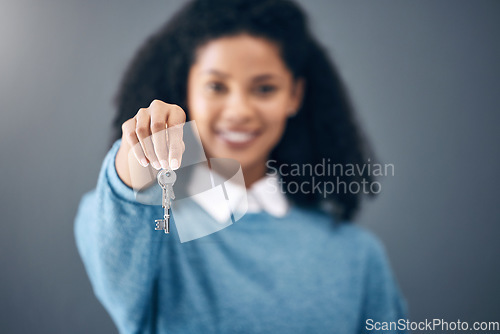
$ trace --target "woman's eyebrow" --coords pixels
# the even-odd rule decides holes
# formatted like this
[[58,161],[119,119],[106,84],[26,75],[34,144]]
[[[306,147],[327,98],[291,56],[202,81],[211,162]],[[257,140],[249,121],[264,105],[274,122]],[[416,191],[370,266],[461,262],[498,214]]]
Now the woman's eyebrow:
[[262,74],[257,76],[253,78],[252,79],[253,82],[257,82],[264,81],[271,79],[278,79],[281,77],[279,76],[274,74],[270,74],[271,73],[267,74]]
[[[281,76],[275,74],[269,73],[265,73],[256,76],[251,79],[252,82],[258,82],[265,81],[271,79],[279,79],[280,77]],[[220,71],[215,69],[209,69],[202,72],[210,75],[214,75],[226,79],[224,78],[229,78],[232,76],[231,75]]]
[[209,74],[215,75],[220,77],[225,78],[230,77],[230,75],[222,72],[218,70],[214,69],[211,69],[204,71],[204,73]]

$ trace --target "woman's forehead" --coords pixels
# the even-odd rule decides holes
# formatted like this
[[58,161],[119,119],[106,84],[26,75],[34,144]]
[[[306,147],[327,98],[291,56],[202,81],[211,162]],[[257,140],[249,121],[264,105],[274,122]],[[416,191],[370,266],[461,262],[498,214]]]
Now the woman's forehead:
[[255,37],[248,35],[240,35],[236,36],[226,37],[216,39],[209,42],[198,50],[195,65],[200,74],[206,74],[222,76],[229,76],[238,73],[243,73],[257,75],[269,74],[270,75],[283,75],[287,70],[281,56],[279,48],[275,43],[264,38]]

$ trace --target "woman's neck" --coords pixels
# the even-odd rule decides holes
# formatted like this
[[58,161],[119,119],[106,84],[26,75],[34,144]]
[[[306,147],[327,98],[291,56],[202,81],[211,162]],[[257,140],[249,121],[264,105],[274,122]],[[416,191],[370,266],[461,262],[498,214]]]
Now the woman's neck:
[[[246,166],[241,166],[246,188],[250,188],[253,184],[265,176],[267,169],[265,161]],[[236,171],[238,167],[232,163],[228,163],[223,160],[217,164],[207,156],[207,160],[210,168],[222,176],[226,177],[228,179],[232,177]],[[233,161],[236,162],[236,160]]]
[[242,169],[245,182],[245,186],[247,189],[249,188],[256,182],[265,176],[267,168],[266,167],[265,163],[261,163],[251,166],[242,167]]

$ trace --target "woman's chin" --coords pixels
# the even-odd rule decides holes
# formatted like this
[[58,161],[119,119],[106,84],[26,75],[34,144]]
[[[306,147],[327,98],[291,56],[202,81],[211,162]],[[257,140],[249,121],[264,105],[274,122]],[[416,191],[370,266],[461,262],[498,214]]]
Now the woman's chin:
[[236,149],[225,144],[223,145],[218,145],[213,148],[215,148],[214,153],[211,157],[229,159],[236,160],[241,166],[244,171],[250,166],[255,166],[256,162],[260,161],[258,152],[260,151],[251,145],[247,147],[239,147]]

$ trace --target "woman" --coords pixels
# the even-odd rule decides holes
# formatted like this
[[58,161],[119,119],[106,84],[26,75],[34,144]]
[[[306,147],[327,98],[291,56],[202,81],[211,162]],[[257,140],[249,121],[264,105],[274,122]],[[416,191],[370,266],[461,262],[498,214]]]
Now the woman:
[[[282,0],[198,0],[188,4],[169,22],[148,40],[136,55],[124,77],[117,98],[118,113],[114,123],[116,140],[104,161],[96,189],[83,197],[75,223],[77,245],[97,296],[110,314],[121,333],[326,333],[368,333],[375,323],[395,321],[405,316],[406,307],[380,242],[370,233],[350,222],[359,205],[362,193],[344,191],[325,193],[306,191],[275,193],[234,224],[216,233],[185,243],[164,235],[151,229],[151,222],[162,213],[161,207],[139,204],[134,197],[128,152],[132,149],[139,164],[157,169],[182,166],[183,141],[173,143],[169,154],[165,144],[151,140],[151,135],[189,119],[196,121],[207,157],[235,158],[241,165],[247,189],[257,197],[265,196],[262,185],[271,179],[282,184],[330,181],[331,175],[308,175],[287,171],[286,166],[312,164],[327,160],[336,164],[365,164],[369,157],[337,73],[323,50],[309,33],[304,15],[294,3]],[[348,183],[375,182],[366,171],[358,175],[341,174],[338,180]],[[194,219],[210,218],[214,213],[198,209]],[[279,176],[268,173],[269,161],[279,168]]]

